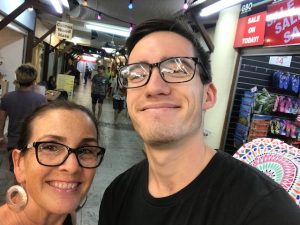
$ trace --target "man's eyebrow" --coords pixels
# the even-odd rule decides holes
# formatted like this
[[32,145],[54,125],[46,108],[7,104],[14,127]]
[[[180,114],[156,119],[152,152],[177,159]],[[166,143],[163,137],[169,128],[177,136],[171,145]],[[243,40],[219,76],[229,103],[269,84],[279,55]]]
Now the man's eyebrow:
[[[128,63],[128,65],[133,64],[144,63],[149,64],[153,64],[151,63],[149,63],[149,62],[145,60],[141,60],[141,61],[134,62],[132,63]],[[171,56],[173,57],[163,57],[159,60],[161,61],[155,62],[154,63],[158,63],[166,60],[172,58],[176,58],[176,56]]]

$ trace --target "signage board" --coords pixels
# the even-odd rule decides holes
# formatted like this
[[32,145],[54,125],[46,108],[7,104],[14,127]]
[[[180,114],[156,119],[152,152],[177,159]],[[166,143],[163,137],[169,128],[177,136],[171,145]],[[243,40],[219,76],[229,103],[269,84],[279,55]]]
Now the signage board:
[[263,45],[264,43],[265,27],[266,15],[268,14],[264,11],[253,15],[244,17],[239,19],[238,26],[235,38],[234,46],[235,48],[251,46],[259,45]]
[[58,74],[57,77],[57,90],[62,89],[67,92],[69,97],[72,97],[73,95],[74,85],[74,81],[75,77],[71,75],[63,74]]
[[239,18],[245,17],[262,12],[267,11],[267,7],[269,3],[270,4],[274,2],[274,0],[249,0],[247,1],[243,1],[241,4],[240,14]]
[[276,4],[270,5],[268,7],[268,13],[266,27],[265,42],[265,46],[291,45],[300,43],[300,0],[288,0],[286,1],[280,2]]
[[292,56],[271,56],[269,60],[269,64],[277,65],[279,66],[290,67],[291,62],[292,60]]
[[60,39],[72,39],[73,33],[73,24],[60,21],[57,21],[56,24],[56,36]]

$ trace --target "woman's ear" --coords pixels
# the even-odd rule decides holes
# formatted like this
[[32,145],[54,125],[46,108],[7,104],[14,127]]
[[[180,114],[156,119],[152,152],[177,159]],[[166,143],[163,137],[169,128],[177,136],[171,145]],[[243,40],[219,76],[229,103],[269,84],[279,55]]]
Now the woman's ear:
[[22,155],[20,150],[16,149],[13,149],[12,153],[12,157],[14,166],[14,172],[16,179],[18,183],[24,183],[26,179],[24,178],[26,177],[25,174],[24,157],[24,155]]
[[203,98],[203,102],[202,109],[205,110],[212,108],[215,105],[217,96],[217,90],[214,84],[212,83],[210,83],[203,86],[204,91]]

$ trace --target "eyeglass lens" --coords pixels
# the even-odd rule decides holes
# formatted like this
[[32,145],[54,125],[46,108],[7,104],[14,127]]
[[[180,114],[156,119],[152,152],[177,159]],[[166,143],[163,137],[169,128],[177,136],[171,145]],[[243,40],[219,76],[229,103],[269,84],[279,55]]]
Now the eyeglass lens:
[[152,68],[157,65],[159,67],[160,73],[164,81],[171,83],[177,83],[189,81],[193,78],[195,70],[195,66],[196,64],[193,58],[183,57],[178,57],[176,58],[172,58],[168,59],[156,64],[141,63],[131,64],[120,69],[119,78],[120,76],[120,81],[123,86],[128,88],[137,87],[145,85],[148,81]]
[[[37,155],[39,162],[45,165],[53,166],[62,164],[66,159],[69,155],[69,151],[68,147],[58,143],[48,143],[44,142],[46,143],[39,143],[37,147]],[[97,167],[100,162],[103,156],[101,153],[101,148],[96,146],[88,146],[86,147],[82,147],[78,149],[76,149],[76,155],[80,165],[84,167]]]

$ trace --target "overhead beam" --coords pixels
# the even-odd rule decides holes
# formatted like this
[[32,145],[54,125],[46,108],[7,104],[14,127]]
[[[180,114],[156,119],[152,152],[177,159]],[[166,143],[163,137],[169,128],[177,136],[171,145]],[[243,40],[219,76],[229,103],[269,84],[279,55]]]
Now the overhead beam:
[[34,43],[33,48],[35,47],[47,37],[47,36],[55,31],[56,25],[55,25],[52,27],[43,35]]
[[8,15],[3,18],[0,22],[0,30],[1,30],[7,26],[10,23],[23,12],[30,6],[31,6],[32,3],[36,1],[37,0],[26,0],[18,7]]
[[205,42],[209,50],[209,52],[213,52],[214,50],[214,45],[204,25],[199,19],[197,19],[195,15],[190,10],[190,12],[186,14],[190,22],[191,22],[198,27],[199,31]]

